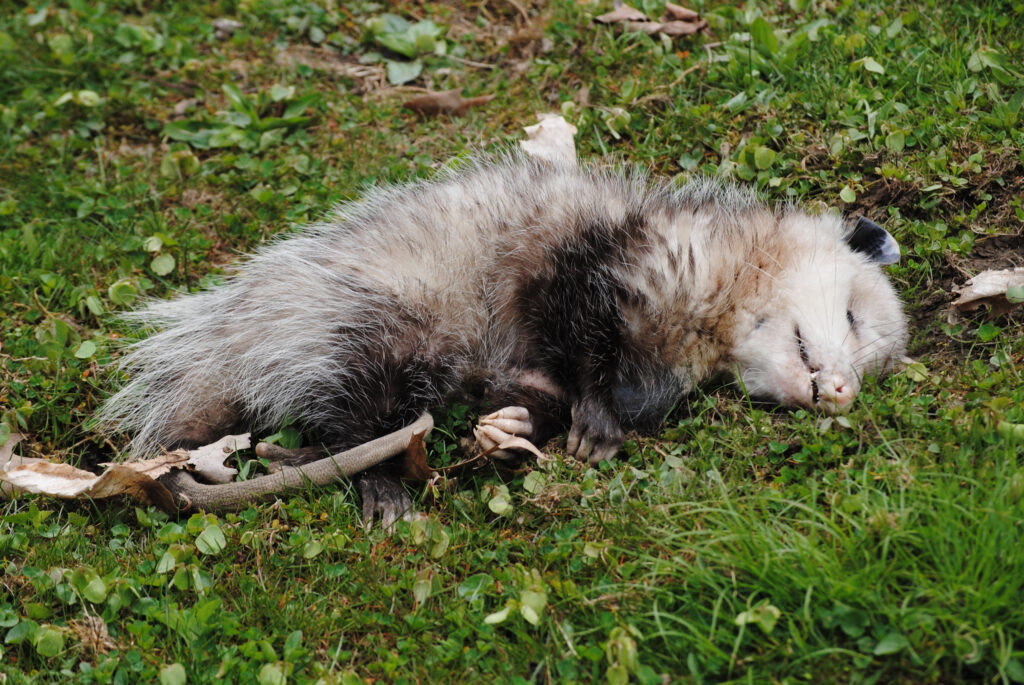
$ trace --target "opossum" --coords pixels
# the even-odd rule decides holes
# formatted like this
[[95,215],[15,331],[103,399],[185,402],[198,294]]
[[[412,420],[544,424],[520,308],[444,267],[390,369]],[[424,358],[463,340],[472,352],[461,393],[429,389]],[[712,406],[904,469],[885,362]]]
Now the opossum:
[[[153,333],[129,347],[120,363],[130,380],[102,406],[97,418],[107,429],[129,432],[134,452],[205,443],[242,426],[266,428],[295,419],[331,450],[346,448],[397,429],[427,410],[469,395],[489,408],[518,407],[526,438],[538,445],[568,429],[568,453],[595,462],[614,456],[628,429],[653,430],[694,386],[719,371],[731,372],[744,392],[779,403],[835,411],[849,407],[865,374],[887,371],[902,354],[907,336],[901,303],[880,265],[899,260],[899,247],[884,229],[863,218],[855,224],[835,211],[812,215],[792,205],[766,206],[750,191],[704,178],[676,187],[634,168],[623,171],[533,160],[515,153],[471,162],[429,180],[371,190],[361,201],[340,205],[326,219],[272,243],[238,265],[221,286],[149,305],[128,317]],[[385,470],[365,475],[358,485],[370,507],[408,505],[400,484]]]

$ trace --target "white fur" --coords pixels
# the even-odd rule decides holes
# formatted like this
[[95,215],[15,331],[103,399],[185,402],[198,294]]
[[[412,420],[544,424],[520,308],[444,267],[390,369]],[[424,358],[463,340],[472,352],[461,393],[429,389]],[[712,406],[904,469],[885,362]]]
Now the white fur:
[[[719,368],[733,368],[748,391],[789,404],[814,405],[811,380],[816,380],[823,409],[844,408],[855,393],[864,374],[888,368],[901,352],[906,336],[900,303],[880,268],[850,250],[842,239],[849,226],[837,215],[812,217],[793,209],[773,210],[760,205],[752,194],[703,179],[675,191],[636,172],[623,174],[547,164],[512,156],[495,162],[478,162],[427,182],[376,189],[359,202],[340,206],[325,220],[268,245],[240,264],[224,285],[205,292],[151,304],[127,317],[153,332],[128,348],[120,363],[131,380],[100,409],[99,420],[109,428],[132,432],[134,451],[194,439],[241,411],[254,423],[271,427],[296,414],[309,423],[330,418],[332,393],[362,401],[386,390],[350,382],[360,366],[383,363],[362,352],[364,339],[374,334],[396,349],[409,344],[406,312],[424,317],[425,345],[443,345],[455,376],[480,368],[501,372],[520,342],[512,303],[516,285],[511,264],[540,264],[581,225],[622,223],[631,213],[643,217],[650,249],[626,256],[606,276],[628,283],[648,304],[644,310],[621,308],[631,336],[650,336],[683,390]],[[810,362],[802,361],[794,334],[799,326]],[[852,331],[845,316],[853,307],[858,325]]]

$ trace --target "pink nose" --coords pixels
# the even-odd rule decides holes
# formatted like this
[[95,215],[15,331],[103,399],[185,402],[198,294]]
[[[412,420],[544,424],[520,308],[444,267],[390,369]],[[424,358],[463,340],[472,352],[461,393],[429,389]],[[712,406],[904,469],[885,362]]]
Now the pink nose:
[[856,393],[853,387],[849,385],[844,377],[838,374],[828,374],[823,377],[819,376],[818,381],[819,391],[822,404],[830,404],[839,409],[847,407],[855,397]]

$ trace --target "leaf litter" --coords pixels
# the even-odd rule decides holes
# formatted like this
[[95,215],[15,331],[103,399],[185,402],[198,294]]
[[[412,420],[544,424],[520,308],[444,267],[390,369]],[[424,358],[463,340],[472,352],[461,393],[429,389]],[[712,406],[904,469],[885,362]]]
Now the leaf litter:
[[622,3],[612,11],[595,17],[594,21],[603,24],[622,25],[626,30],[640,32],[650,35],[663,35],[668,37],[687,36],[699,33],[709,37],[712,35],[707,21],[700,18],[699,12],[671,3],[665,3],[665,14],[660,21],[654,21],[641,11]]

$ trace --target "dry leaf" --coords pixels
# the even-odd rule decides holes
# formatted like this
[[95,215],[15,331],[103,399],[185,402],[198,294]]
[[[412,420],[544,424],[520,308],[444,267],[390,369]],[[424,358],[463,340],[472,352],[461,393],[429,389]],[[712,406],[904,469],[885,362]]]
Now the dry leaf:
[[166,510],[174,510],[175,505],[171,494],[165,487],[148,476],[119,464],[111,467],[100,476],[68,465],[46,462],[37,462],[15,466],[0,473],[0,480],[12,485],[17,490],[68,499],[97,499],[126,494],[148,504],[153,504]]
[[482,422],[474,428],[474,434],[478,443],[483,446],[490,445],[483,451],[483,455],[504,461],[516,458],[516,455],[507,450],[527,451],[538,457],[542,457],[543,453],[527,439],[520,436],[510,435],[505,431],[493,425],[489,425]]
[[86,652],[92,655],[103,655],[114,649],[118,648],[117,644],[111,639],[105,622],[100,617],[86,614],[84,618],[69,621],[68,626]]
[[238,473],[237,469],[225,466],[223,462],[235,452],[250,447],[250,433],[225,436],[215,442],[188,452],[187,462],[204,480],[214,483],[230,483]]
[[[13,454],[14,447],[26,437],[19,433],[11,433],[6,441],[0,448],[0,475],[8,469],[22,464],[35,463],[42,463],[46,460],[24,457]],[[10,498],[15,491],[14,487],[6,482],[0,476],[0,497],[5,498]]]
[[958,313],[974,311],[983,306],[987,306],[993,316],[1005,315],[1022,303],[1008,299],[1008,292],[1011,288],[1020,289],[1024,288],[1024,266],[1012,269],[992,270],[979,273],[962,286],[954,286],[954,291],[959,294],[959,298],[953,302],[948,316],[950,323],[955,322]]
[[20,463],[24,460],[31,461],[42,461],[42,460],[26,458],[13,455],[13,451],[15,446],[24,439],[25,435],[18,433],[10,433],[6,441],[0,447],[0,470],[3,470],[6,465],[11,462]]
[[570,124],[561,115],[545,114],[540,114],[538,124],[523,128],[527,135],[527,140],[521,142],[521,147],[528,155],[551,162],[575,163],[576,157],[574,142],[574,137],[577,131],[576,127]]
[[624,21],[637,22],[641,22],[650,21],[648,17],[642,12],[626,4],[622,4],[611,12],[595,17],[594,22],[609,24]]
[[699,19],[699,13],[693,10],[667,2],[665,5],[665,9],[668,16],[675,20],[687,22],[694,22]]
[[640,32],[650,35],[656,34],[661,30],[662,24],[658,22],[646,21],[641,22],[633,21],[627,21],[623,23],[628,31]]
[[173,109],[173,118],[179,118],[184,117],[190,107],[198,103],[198,98],[188,98],[178,102]]
[[513,436],[494,448],[494,451],[517,450],[527,451],[539,458],[544,456],[542,452],[531,442],[525,438],[518,436]]
[[402,105],[406,108],[423,115],[435,115],[445,113],[457,115],[463,115],[469,108],[486,103],[493,99],[494,95],[487,95],[469,98],[462,98],[460,88],[451,90],[432,92],[409,99]]
[[[11,458],[7,444],[0,451],[0,457],[6,456],[6,461],[0,458],[0,489],[5,498],[18,491],[42,494],[65,499],[97,499],[126,494],[146,504],[152,504],[166,511],[175,511],[176,507],[173,497],[166,487],[155,479],[174,469],[191,465],[207,479],[232,478],[237,471],[223,466],[223,460],[237,449],[246,449],[249,445],[249,435],[227,436],[212,444],[192,451],[177,450],[152,459],[123,463],[106,464],[107,468],[101,476],[64,464],[37,459]],[[15,442],[22,437],[11,435]]]
[[183,450],[176,450],[151,459],[127,462],[107,463],[99,464],[104,467],[121,466],[154,479],[168,472],[173,468],[183,468],[188,460],[189,453]]
[[213,20],[212,25],[215,30],[215,37],[222,40],[232,35],[235,31],[244,27],[244,24],[235,20],[223,18]]
[[424,438],[427,431],[422,431],[413,434],[405,451],[399,459],[400,474],[402,478],[419,482],[429,481],[437,475],[427,464]]
[[662,21],[652,21],[644,14],[627,5],[623,5],[612,12],[596,17],[595,21],[602,23],[621,23],[627,31],[641,32],[650,35],[664,35],[669,37],[686,36],[693,35],[699,32],[710,35],[708,22],[699,18],[699,14],[692,10],[670,3],[665,3],[666,15]]
[[663,34],[671,37],[692,35],[706,28],[708,25],[706,21],[699,21],[695,22],[685,21],[670,21],[659,24],[659,32]]

